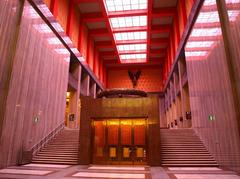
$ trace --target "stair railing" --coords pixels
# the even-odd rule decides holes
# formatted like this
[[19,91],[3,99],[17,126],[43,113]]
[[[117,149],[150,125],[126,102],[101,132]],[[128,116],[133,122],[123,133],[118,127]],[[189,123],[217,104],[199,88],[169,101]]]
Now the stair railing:
[[63,129],[65,125],[63,121],[59,126],[56,127],[56,128],[43,138],[36,144],[32,147],[30,151],[31,151],[32,155],[33,156],[37,154],[45,145],[59,133]]
[[23,165],[23,164],[27,164],[31,162],[34,155],[36,155],[43,147],[59,133],[63,129],[65,125],[63,121],[60,125],[59,125],[54,129],[47,135],[44,137],[29,150],[21,150],[21,156],[20,154],[18,164]]

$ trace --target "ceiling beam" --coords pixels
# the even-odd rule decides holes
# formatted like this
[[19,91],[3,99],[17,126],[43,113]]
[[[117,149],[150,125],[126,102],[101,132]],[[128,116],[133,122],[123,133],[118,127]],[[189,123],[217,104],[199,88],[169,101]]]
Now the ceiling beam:
[[143,31],[147,31],[147,27],[143,26],[137,26],[135,27],[118,28],[114,28],[113,30],[113,33],[117,33],[130,32]]
[[92,13],[82,13],[80,16],[81,19],[82,17],[83,22],[93,22],[104,21],[106,20],[101,12],[96,12]]
[[151,29],[151,33],[157,34],[155,33],[161,33],[170,32],[171,31],[171,27],[173,26],[170,25],[152,25]]
[[164,62],[165,58],[166,57],[150,57],[149,61],[156,61],[162,63]]
[[89,30],[89,33],[91,37],[95,36],[93,37],[98,36],[106,36],[110,35],[109,31],[107,30],[109,29],[103,28],[99,29],[93,29]]
[[148,20],[147,27],[147,56],[146,60],[148,61],[149,59],[150,51],[151,37],[152,21],[152,12],[153,4],[153,0],[148,0],[148,7],[147,22]]
[[99,0],[70,0],[74,2],[73,3],[79,4],[80,3],[99,3]]
[[151,49],[150,52],[150,54],[156,54],[157,55],[162,54],[166,54],[166,50],[164,49]]
[[191,52],[196,51],[210,51],[214,48],[210,47],[195,47],[191,48],[185,48],[185,51]]
[[124,41],[118,41],[117,40],[116,45],[123,45],[136,44],[146,44],[147,42],[147,40],[124,40],[126,41],[122,40]]
[[161,68],[163,63],[163,61],[161,60],[157,61],[150,61],[139,63],[121,63],[121,62],[119,63],[115,61],[104,61],[107,68],[113,68],[118,70],[123,69],[123,70],[125,69],[136,68],[140,67],[147,68]]
[[110,47],[114,48],[113,47],[112,41],[97,41],[96,43],[95,41],[95,46],[98,48],[112,48]]
[[117,49],[116,45],[112,31],[112,29],[110,23],[108,19],[108,17],[109,19],[108,14],[105,7],[106,7],[105,1],[104,0],[100,0],[99,3],[100,3],[100,7],[104,17],[105,17],[106,21],[106,25],[109,32],[111,32],[112,42],[112,43],[114,47],[115,52],[119,62],[120,62],[120,60]]
[[154,18],[159,17],[163,17],[174,16],[177,12],[177,8],[175,7],[165,7],[163,8],[153,8],[152,13],[152,17]]
[[151,45],[157,45],[168,44],[169,42],[169,38],[152,38],[151,41]]
[[115,51],[107,51],[103,52],[99,52],[99,56],[104,57],[109,56],[107,57],[112,56],[116,56],[117,55]]
[[111,18],[121,17],[130,16],[140,16],[147,15],[148,11],[145,9],[143,10],[134,10],[124,11],[110,12],[108,13],[108,17]]
[[130,51],[119,52],[119,55],[123,55],[134,54],[146,54],[146,50],[138,50],[136,51],[132,50],[128,50]]
[[213,23],[195,23],[194,28],[221,28],[220,22],[215,22]]

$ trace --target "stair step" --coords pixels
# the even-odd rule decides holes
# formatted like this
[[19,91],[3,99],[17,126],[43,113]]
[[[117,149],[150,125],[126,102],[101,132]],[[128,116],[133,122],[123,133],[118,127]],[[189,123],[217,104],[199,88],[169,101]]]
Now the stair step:
[[162,162],[162,166],[179,166],[183,167],[185,166],[189,167],[194,166],[215,166],[213,167],[219,166],[213,157],[207,150],[202,142],[192,129],[162,129],[160,130],[161,140],[161,150]]
[[209,161],[195,160],[196,161],[192,160],[177,160],[173,161],[165,161],[162,163],[177,163],[175,164],[180,163],[185,164],[196,163],[194,164],[207,163],[216,164],[216,161]]
[[72,130],[64,129],[61,133],[56,136],[40,151],[33,158],[32,162],[35,163],[58,164],[67,164],[74,165],[78,164],[78,160],[79,140],[79,130]]
[[169,158],[167,159],[162,159],[162,161],[167,162],[165,161],[169,161],[173,162],[171,161],[175,162],[178,161],[176,162],[181,161],[210,161],[214,162],[216,161],[212,158],[187,158],[189,159],[181,158]]
[[76,165],[79,163],[75,161],[34,161],[31,163],[35,163],[50,164],[65,164]]
[[54,155],[48,156],[38,155],[33,158],[34,160],[45,159],[50,160],[51,159],[55,159],[53,160],[57,159],[61,159],[66,160],[64,159],[71,160],[77,160],[78,158],[78,156],[77,155],[69,156],[58,156]]
[[219,165],[217,164],[192,164],[194,163],[190,164],[168,164],[162,163],[161,165],[165,167],[175,167],[173,166],[178,167],[219,167]]
[[74,157],[78,156],[74,153],[70,154],[72,153],[68,154],[64,154],[66,153],[59,154],[49,153],[50,154],[43,153],[39,153],[35,156],[38,157],[50,157],[48,156],[52,157],[50,156],[59,157]]

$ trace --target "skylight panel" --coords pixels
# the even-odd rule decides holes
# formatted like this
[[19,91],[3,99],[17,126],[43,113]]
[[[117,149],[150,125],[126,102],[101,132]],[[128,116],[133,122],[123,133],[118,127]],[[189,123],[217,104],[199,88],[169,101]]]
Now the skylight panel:
[[106,7],[108,12],[121,11],[136,10],[143,9],[147,9],[147,0],[105,0],[106,3]]
[[139,31],[137,32],[130,32],[116,33],[114,34],[116,41],[129,40],[139,40],[146,39],[147,37],[147,32],[145,31]]
[[36,6],[38,6],[38,7],[44,15],[46,17],[53,17],[53,15],[49,9],[46,4],[40,4]]
[[69,51],[66,49],[55,49],[55,51],[59,54],[65,55],[69,54]]
[[199,41],[201,42],[197,41],[195,42],[187,42],[186,47],[187,48],[191,48],[206,47],[211,47],[214,43],[214,41]]
[[55,29],[57,32],[64,32],[64,30],[59,23],[55,22],[51,23],[51,24]]
[[220,28],[205,28],[203,29],[194,29],[191,34],[191,37],[202,37],[207,36],[205,37],[214,36],[220,36],[222,33]]
[[207,55],[207,51],[195,51],[193,52],[185,52],[185,56],[188,57],[202,57]]
[[113,28],[130,27],[143,26],[147,26],[147,16],[131,16],[129,17],[122,17],[114,18],[110,18],[110,20],[112,27]]
[[58,45],[62,44],[60,40],[56,37],[51,37],[53,38],[49,38],[47,39],[49,44],[52,45]]
[[147,46],[146,44],[131,44],[129,45],[118,45],[117,47],[119,52],[130,51],[135,51],[146,50]]
[[228,10],[228,14],[230,22],[231,21],[236,21],[237,17],[240,15],[240,11],[236,10]]
[[[204,2],[204,6],[207,6],[216,5],[216,0],[205,0]],[[226,4],[230,4],[231,3],[235,4],[236,3],[240,3],[240,0],[225,0],[226,2]]]
[[212,12],[212,11],[210,12],[201,12],[198,17],[196,21],[196,23],[210,23],[219,22],[219,16],[217,11]]
[[146,54],[128,54],[124,55],[120,55],[120,59],[123,60],[125,60],[134,59],[132,60],[137,59],[146,59]]
[[33,26],[38,32],[43,33],[51,33],[52,31],[49,27],[48,25],[44,24],[34,24]]
[[207,6],[216,5],[216,0],[205,0],[203,6]]
[[[59,45],[63,43],[56,37],[52,37],[47,39],[49,44],[52,45]],[[67,44],[72,44],[72,43],[71,39],[67,36],[65,37],[63,37],[64,42]]]
[[23,12],[23,16],[25,16],[27,18],[36,19],[40,18],[40,17],[36,11],[34,10],[35,9],[30,6],[25,6]]

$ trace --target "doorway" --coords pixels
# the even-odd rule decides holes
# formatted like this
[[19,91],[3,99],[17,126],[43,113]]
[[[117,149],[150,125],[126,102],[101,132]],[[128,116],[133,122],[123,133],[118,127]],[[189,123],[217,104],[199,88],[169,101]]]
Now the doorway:
[[93,120],[92,131],[93,135],[92,142],[93,149],[92,154],[92,162],[95,164],[114,164],[137,165],[145,165],[147,162],[147,119],[144,118],[140,119],[117,119],[97,120]]

